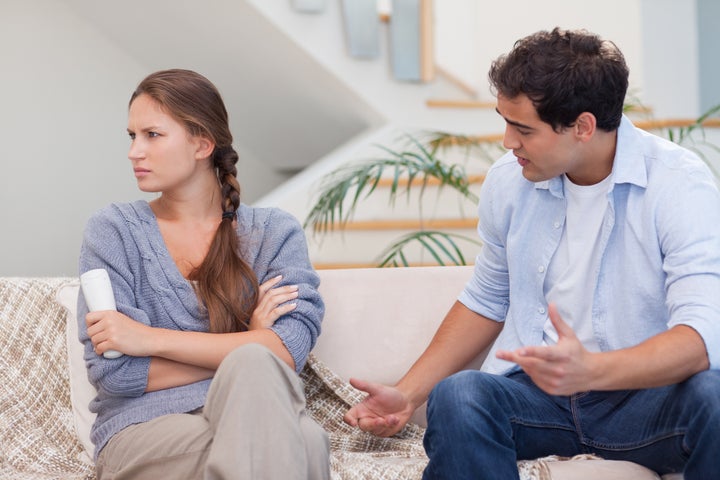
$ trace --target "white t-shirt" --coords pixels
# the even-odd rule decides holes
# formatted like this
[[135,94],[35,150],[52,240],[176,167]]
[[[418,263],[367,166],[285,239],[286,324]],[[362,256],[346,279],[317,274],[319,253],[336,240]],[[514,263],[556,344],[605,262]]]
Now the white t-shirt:
[[[547,303],[555,303],[562,318],[575,332],[580,341],[590,351],[600,351],[593,329],[591,311],[600,258],[599,241],[600,231],[608,205],[607,194],[611,181],[609,176],[599,183],[588,186],[582,186],[572,183],[567,176],[563,176],[564,191],[567,202],[567,212],[565,225],[559,246],[549,265],[544,287]],[[544,326],[543,344],[550,345],[557,343],[558,334],[548,318]]]

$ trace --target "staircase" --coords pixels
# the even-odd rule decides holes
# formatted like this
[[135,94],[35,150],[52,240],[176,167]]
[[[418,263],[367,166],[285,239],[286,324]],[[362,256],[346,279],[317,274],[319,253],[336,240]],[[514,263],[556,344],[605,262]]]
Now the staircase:
[[[397,151],[407,148],[408,135],[421,137],[438,130],[466,134],[497,130],[501,124],[494,110],[494,102],[479,102],[476,90],[461,79],[436,65],[432,46],[433,4],[432,0],[399,0],[383,2],[296,0],[284,8],[275,3],[249,0],[251,4],[264,14],[319,62],[357,91],[363,100],[374,107],[389,120],[384,126],[369,130],[320,160],[274,191],[253,203],[260,206],[280,206],[304,221],[319,191],[319,179],[340,165],[375,158],[385,154],[378,144]],[[360,202],[353,216],[341,227],[322,232],[307,228],[311,259],[318,268],[376,266],[384,249],[404,235],[421,230],[438,230],[448,234],[466,236],[470,241],[456,240],[463,263],[471,263],[477,251],[476,218],[476,202],[432,181],[423,189],[417,184],[409,188],[405,181],[399,184],[400,193],[391,206],[391,182],[385,179],[370,196]],[[438,157],[446,163],[463,165],[470,179],[470,190],[476,197],[485,171],[499,149],[490,157],[477,158],[476,152],[464,152],[462,145],[439,150]],[[414,265],[438,264],[437,259],[416,244],[405,251],[407,263]],[[342,38],[343,45],[329,47],[331,33],[322,33],[321,24],[326,30],[334,24],[334,39]],[[466,101],[473,102],[472,107],[459,110],[454,106]]]
[[[387,155],[377,144],[396,151],[407,147],[407,135],[422,137],[430,130],[439,130],[467,136],[467,140],[480,141],[486,150],[464,152],[462,143],[439,151],[437,156],[446,163],[462,165],[466,170],[470,192],[477,197],[485,173],[491,162],[505,152],[500,145],[504,124],[494,111],[496,102],[482,99],[476,88],[447,69],[437,66],[419,32],[430,36],[428,16],[432,15],[431,0],[415,0],[384,2],[392,8],[377,11],[372,2],[307,0],[296,0],[294,13],[288,9],[280,15],[272,3],[256,1],[255,6],[275,19],[287,33],[330,70],[341,64],[334,72],[389,120],[381,127],[367,132],[317,162],[281,188],[258,201],[256,205],[279,206],[305,221],[313,205],[323,194],[320,179],[341,166]],[[426,239],[426,244],[441,254],[436,256],[418,242],[407,247],[402,258],[395,257],[393,262],[412,266],[460,263],[471,264],[478,251],[476,203],[452,189],[430,180],[424,187],[416,182],[410,186],[405,179],[395,185],[399,192],[393,202],[393,178],[386,174],[369,196],[362,192],[354,214],[328,228],[307,226],[310,257],[316,268],[376,267],[385,260],[387,249],[404,236],[421,231],[438,231],[448,235],[457,235],[454,246],[442,245]],[[307,35],[308,29],[319,24],[323,18],[337,23],[346,44],[333,52]],[[666,122],[647,122],[643,127],[667,136],[667,128],[685,126],[693,120],[670,120]],[[396,16],[405,8],[415,8],[408,16],[415,26],[397,27],[403,19]],[[404,28],[414,38],[414,42],[394,42],[393,37]],[[413,69],[393,63],[404,57],[424,59],[412,62]],[[635,111],[638,120],[650,116],[650,111]],[[399,46],[412,49],[399,54],[394,49]],[[451,253],[452,260],[443,255],[443,248]],[[349,200],[343,205],[346,213],[350,205]],[[351,188],[348,199],[356,193]]]

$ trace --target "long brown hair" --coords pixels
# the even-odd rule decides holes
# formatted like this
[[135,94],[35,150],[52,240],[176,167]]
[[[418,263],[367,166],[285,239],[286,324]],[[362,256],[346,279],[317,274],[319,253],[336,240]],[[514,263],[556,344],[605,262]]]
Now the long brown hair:
[[238,238],[234,223],[236,212],[240,204],[240,188],[237,178],[236,166],[238,155],[232,146],[232,135],[229,128],[228,115],[220,94],[213,84],[202,75],[188,70],[172,69],[152,73],[141,82],[131,97],[130,104],[141,94],[147,95],[158,103],[164,111],[184,125],[190,135],[205,137],[214,142],[215,148],[212,154],[212,163],[221,186],[223,215],[207,255],[201,264],[188,277],[196,282],[195,289],[201,302],[206,306],[209,318],[209,331],[222,333],[246,330],[258,298],[258,281],[253,271],[240,255]]

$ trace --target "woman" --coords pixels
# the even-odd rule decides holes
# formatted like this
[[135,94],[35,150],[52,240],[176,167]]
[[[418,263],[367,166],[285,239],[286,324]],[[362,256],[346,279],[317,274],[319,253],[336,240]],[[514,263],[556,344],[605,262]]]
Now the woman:
[[[296,219],[277,209],[259,209],[241,205],[235,164],[239,158],[232,147],[227,114],[219,92],[205,77],[186,69],[155,72],[142,81],[130,99],[128,129],[131,140],[129,155],[140,190],[160,193],[153,201],[111,205],[95,214],[87,224],[80,256],[80,273],[104,267],[110,275],[118,311],[89,312],[81,294],[78,318],[89,376],[99,393],[89,408],[98,414],[90,435],[95,444],[98,478],[169,478],[316,479],[329,478],[327,437],[305,413],[303,389],[298,374],[319,334],[324,305],[316,289],[319,281],[309,262],[304,234]],[[102,357],[109,349],[125,354],[114,360]]]

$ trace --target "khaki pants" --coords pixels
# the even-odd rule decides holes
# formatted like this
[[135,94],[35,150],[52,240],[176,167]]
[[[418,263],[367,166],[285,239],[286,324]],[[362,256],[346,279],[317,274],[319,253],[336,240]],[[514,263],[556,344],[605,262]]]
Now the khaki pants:
[[179,480],[184,479],[231,480],[320,480],[329,479],[329,446],[326,433],[306,414],[302,383],[294,371],[264,347],[257,345],[246,345],[231,352],[222,363],[211,384],[204,409],[195,412],[162,416],[145,423],[130,426],[115,435],[101,451],[97,464],[98,479],[132,480]]

